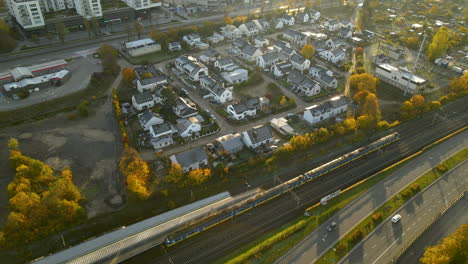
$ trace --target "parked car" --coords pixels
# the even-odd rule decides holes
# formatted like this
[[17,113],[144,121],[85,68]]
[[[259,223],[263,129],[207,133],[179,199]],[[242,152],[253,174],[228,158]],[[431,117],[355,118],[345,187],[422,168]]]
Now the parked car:
[[391,220],[393,223],[398,223],[401,219],[401,215],[399,214],[397,214],[393,216]]
[[337,224],[336,222],[333,222],[329,225],[328,225],[326,229],[327,229],[327,231],[331,232],[332,231],[336,228]]

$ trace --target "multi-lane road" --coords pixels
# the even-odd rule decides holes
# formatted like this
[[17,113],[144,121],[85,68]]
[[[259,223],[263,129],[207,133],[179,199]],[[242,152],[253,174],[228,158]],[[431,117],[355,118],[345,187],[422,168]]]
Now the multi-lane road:
[[[440,119],[434,119],[432,114],[406,124],[403,124],[396,129],[401,135],[400,141],[385,148],[382,153],[374,154],[345,166],[344,166],[297,189],[295,193],[302,201],[298,209],[295,198],[290,194],[283,195],[232,220],[216,226],[211,229],[167,249],[167,253],[160,248],[155,248],[127,261],[131,263],[206,263],[223,256],[243,245],[254,240],[263,234],[288,222],[303,213],[304,208],[316,202],[325,195],[335,190],[344,188],[361,179],[367,177],[375,172],[420,149],[431,142],[460,128],[466,126],[468,119],[468,98],[463,98],[445,107],[442,113],[445,117]],[[290,178],[311,169],[299,167],[290,171],[283,179]]]
[[380,263],[393,263],[398,256],[426,227],[432,223],[451,202],[457,199],[460,195],[464,193],[468,186],[468,179],[465,174],[468,170],[468,162],[464,161],[453,169],[442,176],[410,200],[395,213],[401,214],[401,220],[397,223],[393,223],[390,216],[361,242],[352,249],[339,263],[345,264],[358,263],[367,263],[371,264]]
[[[323,254],[341,238],[349,232],[355,226],[394,195],[417,178],[433,168],[435,164],[438,164],[449,157],[468,146],[468,132],[466,130],[447,141],[431,149],[417,157],[411,160],[405,165],[384,179],[355,200],[318,228],[275,263],[282,264],[287,264],[291,263],[300,264],[309,264],[318,258]],[[332,232],[327,231],[326,227],[332,222],[336,222],[338,227]]]

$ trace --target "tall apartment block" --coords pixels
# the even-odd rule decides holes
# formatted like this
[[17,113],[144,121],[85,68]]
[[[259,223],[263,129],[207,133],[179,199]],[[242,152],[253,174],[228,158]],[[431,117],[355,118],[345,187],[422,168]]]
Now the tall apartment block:
[[9,12],[24,29],[31,29],[41,27],[45,25],[44,17],[43,16],[40,5],[39,0],[6,0],[8,6]]
[[136,10],[149,9],[147,8],[157,7],[161,6],[161,2],[154,2],[150,0],[121,0],[123,1],[130,7]]
[[102,17],[102,10],[100,0],[74,0],[76,10],[78,14],[84,17],[89,19],[93,17],[98,17],[96,18]]
[[58,11],[75,7],[74,0],[40,0],[40,5],[43,11],[47,13],[47,12],[51,12]]

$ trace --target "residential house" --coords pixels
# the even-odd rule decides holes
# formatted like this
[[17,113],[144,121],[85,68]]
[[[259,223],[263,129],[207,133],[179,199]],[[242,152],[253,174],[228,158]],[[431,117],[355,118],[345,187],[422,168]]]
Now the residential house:
[[341,38],[349,39],[353,37],[353,31],[351,29],[347,28],[341,28],[339,31],[338,36],[343,37]]
[[273,19],[271,22],[271,27],[275,29],[282,29],[284,26],[284,24],[282,20],[280,19]]
[[290,73],[287,78],[288,83],[290,83],[292,87],[292,90],[302,96],[311,96],[319,94],[321,90],[321,88],[318,82],[314,80],[307,78],[306,75],[301,72],[297,70],[293,69]]
[[354,24],[351,21],[343,19],[344,20],[340,20],[340,28],[347,28],[351,30],[355,29],[354,28]]
[[276,40],[273,46],[273,49],[277,51],[280,51],[284,49],[285,48],[291,48],[291,45],[288,43],[284,41],[280,40]]
[[182,49],[182,47],[179,41],[173,41],[175,42],[170,42],[168,45],[168,50],[172,52],[177,51],[183,50]]
[[286,15],[281,16],[280,19],[283,23],[285,25],[293,26],[295,23],[295,18],[293,16],[285,14]]
[[292,43],[301,47],[308,43],[308,37],[304,33],[290,29],[288,29],[283,33],[283,37]]
[[259,31],[259,30],[255,23],[251,21],[249,21],[239,26],[239,30],[246,36],[249,37],[253,36],[258,35]]
[[242,32],[236,27],[232,25],[227,25],[223,27],[221,27],[221,33],[225,38],[232,39],[240,38],[242,36]]
[[246,131],[242,132],[242,139],[245,145],[250,148],[256,148],[260,146],[265,145],[272,142],[273,140],[273,135],[270,127],[268,126],[258,126]]
[[164,121],[160,115],[152,112],[150,109],[147,109],[146,111],[138,115],[138,118],[141,125],[145,131],[146,131],[150,130],[151,126],[163,123]]
[[200,146],[193,149],[183,152],[170,156],[171,163],[172,162],[178,164],[182,167],[183,171],[187,173],[189,171],[201,168],[208,166],[208,157],[205,150],[203,146]]
[[174,143],[172,136],[167,136],[165,137],[155,138],[151,138],[150,142],[155,150],[159,150],[165,147],[167,147],[173,145]]
[[245,101],[245,102],[234,104],[228,105],[226,110],[229,115],[234,119],[239,120],[245,119],[247,117],[251,116],[255,116],[257,111],[261,108],[260,101],[258,98],[252,98]]
[[289,62],[283,62],[272,66],[271,71],[274,76],[280,78],[288,75],[293,68],[293,65]]
[[212,48],[208,48],[207,50],[202,53],[199,57],[199,60],[204,63],[215,62],[220,56],[218,52]]
[[309,13],[309,19],[311,23],[314,23],[319,20],[321,15],[319,11],[314,10],[310,10]]
[[336,64],[344,60],[345,58],[345,52],[340,48],[335,48],[337,49],[326,50],[319,52],[319,56],[324,59],[331,62]]
[[338,83],[337,79],[333,77],[333,72],[324,67],[320,65],[315,65],[311,67],[309,71],[309,75],[311,76],[324,86],[328,88],[332,88],[336,90]]
[[255,62],[259,56],[263,55],[263,52],[255,46],[248,44],[243,47],[240,54],[241,58],[251,62]]
[[295,133],[294,129],[288,124],[288,120],[284,119],[286,118],[280,117],[282,118],[275,118],[271,119],[270,124],[272,128],[273,128],[282,134],[286,136],[294,135]]
[[224,71],[233,66],[235,66],[234,60],[232,58],[228,57],[223,57],[225,58],[221,58],[215,61],[214,66],[214,67],[220,71]]
[[261,48],[265,47],[269,45],[269,40],[266,38],[262,36],[257,36],[256,38],[255,36],[254,43],[255,47],[260,48]]
[[228,88],[226,88],[222,85],[215,81],[215,80],[208,76],[203,76],[200,81],[201,87],[206,90],[210,92],[209,97],[211,97],[218,103],[223,104],[227,102],[232,100],[232,87]]
[[405,68],[398,68],[389,64],[385,63],[383,64],[379,64],[376,66],[375,75],[383,81],[388,83],[401,89],[408,92],[410,94],[418,94],[427,85],[428,81],[422,77],[414,74]]
[[332,32],[336,31],[341,28],[340,27],[341,25],[339,21],[335,19],[333,19],[326,21],[324,24],[324,25],[327,29],[327,30]]
[[242,140],[242,136],[239,132],[235,134],[228,134],[220,137],[215,140],[215,144],[219,150],[219,153],[223,153],[223,152],[229,155],[237,153],[243,150],[244,149],[244,145]]
[[340,47],[344,45],[343,39],[335,37],[328,39],[325,43],[327,48],[332,49],[340,48]]
[[182,118],[187,118],[198,114],[196,107],[196,106],[190,99],[181,97],[178,97],[175,102],[173,108],[174,113],[178,116]]
[[290,61],[294,68],[302,72],[302,71],[306,70],[310,68],[310,60],[300,55],[294,54],[295,55],[291,56]]
[[214,32],[212,36],[207,37],[207,41],[211,43],[212,44],[216,44],[224,40],[225,38],[224,36],[216,32]]
[[286,47],[284,48],[279,52],[281,60],[285,61],[290,59],[292,56],[296,54],[295,50],[291,48]]
[[267,31],[270,27],[270,23],[265,19],[255,19],[251,21],[258,27],[259,32],[263,32]]
[[343,96],[339,96],[333,98],[326,102],[322,103],[318,105],[314,105],[306,108],[304,112],[303,117],[308,123],[313,124],[317,123],[338,115],[338,114],[346,112],[349,101],[347,97]]
[[200,63],[194,58],[190,56],[178,56],[180,57],[176,58],[175,63],[176,68],[188,75],[190,80],[195,81],[199,81],[200,77],[204,75],[208,75],[208,69],[204,64]]
[[247,81],[249,77],[248,76],[248,72],[247,70],[236,66],[237,67],[230,67],[232,68],[225,71],[220,75],[229,83],[232,84],[240,83],[244,81]]
[[162,102],[162,98],[159,98],[149,92],[146,92],[138,94],[132,96],[132,105],[139,111],[141,111],[145,109],[150,109],[148,108],[154,107],[155,104],[158,103]]
[[146,65],[141,67],[135,68],[136,82],[137,88],[140,93],[147,91],[154,92],[158,86],[160,87],[168,83],[168,76],[162,72],[158,70],[152,65]]
[[271,51],[273,52],[270,52],[258,57],[257,60],[257,64],[260,68],[269,70],[273,65],[278,63],[281,59],[279,55],[279,52],[275,51]]
[[144,39],[128,42],[125,43],[126,50],[130,56],[134,57],[136,56],[140,56],[151,53],[161,51],[161,47],[160,43],[157,42],[150,38],[145,38],[147,39]]
[[305,12],[301,11],[296,14],[295,21],[299,23],[305,23],[309,22],[309,14]]
[[177,132],[169,123],[165,122],[164,123],[156,124],[150,127],[150,134],[152,138],[157,139],[165,137],[171,137]]
[[201,126],[197,119],[191,117],[188,119],[178,119],[175,127],[178,132],[179,135],[184,138],[193,136],[201,131]]
[[182,40],[186,42],[189,46],[193,47],[197,44],[195,43],[201,42],[201,38],[199,34],[197,33],[190,33],[184,36],[183,36]]

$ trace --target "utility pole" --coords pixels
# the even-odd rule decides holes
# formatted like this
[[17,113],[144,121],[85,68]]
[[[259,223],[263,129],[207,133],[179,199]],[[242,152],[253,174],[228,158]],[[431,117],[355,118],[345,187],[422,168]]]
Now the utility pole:
[[[413,67],[412,71],[409,72],[409,77],[407,82],[407,86],[404,93],[404,95],[405,97],[408,91],[411,80],[413,77],[413,72],[416,71],[418,64],[419,59],[421,54],[426,37],[426,33],[424,33],[423,38],[423,40],[418,51],[418,53],[415,61]],[[416,91],[415,92],[416,94]]]

